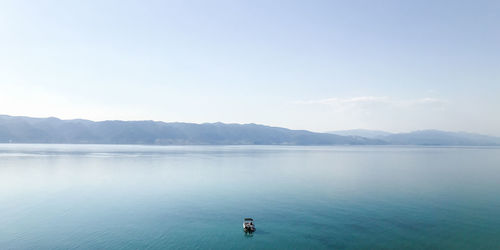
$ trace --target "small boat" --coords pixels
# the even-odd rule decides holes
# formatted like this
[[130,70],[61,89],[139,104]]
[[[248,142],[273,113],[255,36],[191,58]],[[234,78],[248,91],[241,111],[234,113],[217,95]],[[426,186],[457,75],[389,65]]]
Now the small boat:
[[254,222],[253,224],[253,219],[251,218],[245,218],[243,224],[243,228],[245,232],[250,233],[254,232],[256,230],[255,227]]

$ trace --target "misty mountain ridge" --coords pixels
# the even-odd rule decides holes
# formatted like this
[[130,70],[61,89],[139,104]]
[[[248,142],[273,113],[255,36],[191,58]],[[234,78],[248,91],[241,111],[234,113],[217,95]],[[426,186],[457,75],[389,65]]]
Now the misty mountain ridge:
[[204,123],[200,124],[192,123],[151,121],[130,121],[110,120],[97,122],[83,119],[63,120],[54,117],[44,118],[36,118],[17,116],[0,115],[0,143],[52,143],[97,144],[134,144],[157,145],[408,145],[479,146],[500,145],[500,138],[496,137],[462,132],[450,132],[434,130],[425,130],[406,133],[391,133],[382,131],[366,130],[358,130],[338,131],[330,133],[319,133],[303,130],[293,130],[284,128],[253,124]]
[[1,115],[0,120],[0,142],[23,143],[81,143],[104,144],[137,144],[160,145],[296,145],[363,145],[368,144],[372,145],[385,144],[383,141],[353,136],[341,136],[330,134],[318,133],[302,130],[297,130],[253,124],[241,124],[205,123],[201,124],[176,122],[168,123],[156,121],[105,121],[97,122],[79,119],[71,120],[62,120],[54,117],[43,118],[20,117]]
[[359,136],[367,138],[377,138],[393,134],[393,133],[388,132],[379,130],[357,129],[350,129],[350,130],[330,131],[326,133],[341,135],[344,136]]
[[462,145],[469,146],[489,146],[500,145],[500,138],[492,136],[478,134],[465,132],[453,132],[428,129],[430,130],[421,130],[403,133],[393,133],[375,130],[356,129],[354,130],[348,130],[329,132],[330,133],[339,135],[362,136],[367,138],[383,140],[388,144],[395,145],[439,145],[458,146]]

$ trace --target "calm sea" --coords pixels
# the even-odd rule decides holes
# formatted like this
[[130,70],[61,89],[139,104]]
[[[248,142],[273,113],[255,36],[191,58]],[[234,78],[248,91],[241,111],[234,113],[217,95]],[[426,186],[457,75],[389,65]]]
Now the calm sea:
[[[0,148],[0,249],[403,249],[500,249],[500,148],[480,147],[364,147],[224,146],[132,146],[98,145],[22,145],[2,144]],[[254,217],[257,230],[253,235],[245,235],[241,225],[244,217]]]

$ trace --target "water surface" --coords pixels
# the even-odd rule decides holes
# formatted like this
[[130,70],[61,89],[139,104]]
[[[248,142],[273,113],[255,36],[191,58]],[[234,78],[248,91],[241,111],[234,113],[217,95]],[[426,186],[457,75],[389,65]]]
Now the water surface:
[[[482,147],[366,147],[220,146],[155,146],[2,144],[0,150],[0,249],[166,249],[222,249],[384,249],[414,248],[419,249],[500,249],[500,148]],[[244,217],[254,217],[258,231],[250,236],[243,233],[241,224]]]

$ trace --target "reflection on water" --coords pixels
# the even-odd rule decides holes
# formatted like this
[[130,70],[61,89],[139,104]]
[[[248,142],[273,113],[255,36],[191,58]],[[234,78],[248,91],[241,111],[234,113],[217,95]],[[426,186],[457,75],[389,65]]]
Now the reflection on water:
[[[102,249],[227,248],[305,248],[349,249],[356,248],[500,248],[500,199],[497,193],[500,187],[500,149],[484,147],[305,147],[283,146],[165,146],[67,145],[29,145],[3,144],[0,150],[0,249],[38,249],[67,248]],[[246,235],[241,228],[242,219],[250,215],[256,220],[257,232]]]

